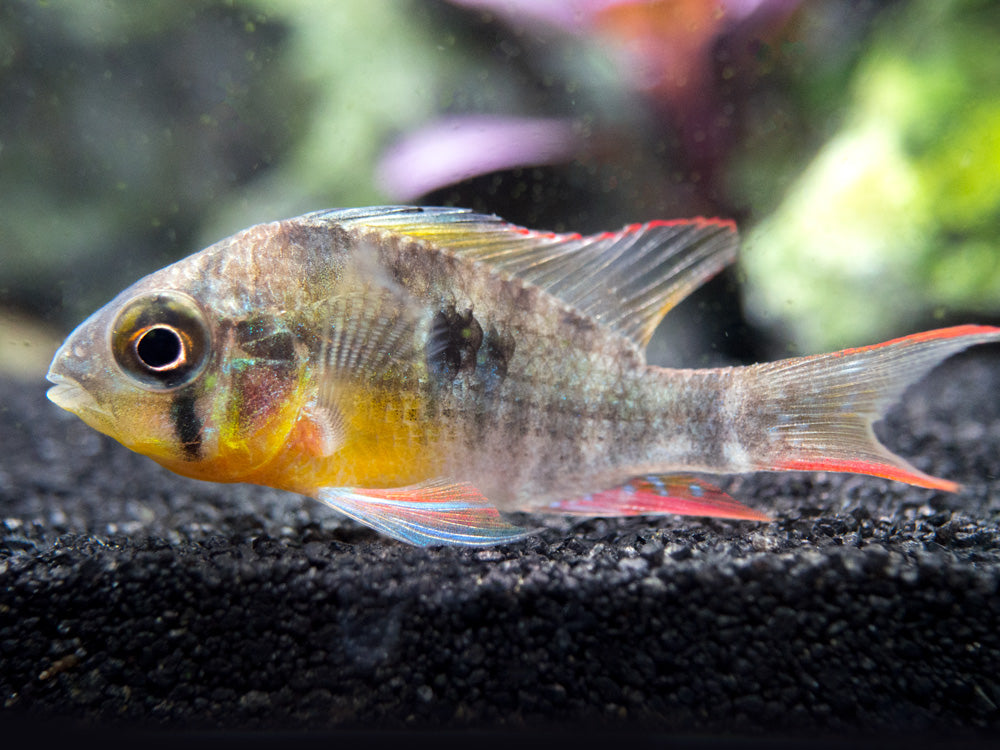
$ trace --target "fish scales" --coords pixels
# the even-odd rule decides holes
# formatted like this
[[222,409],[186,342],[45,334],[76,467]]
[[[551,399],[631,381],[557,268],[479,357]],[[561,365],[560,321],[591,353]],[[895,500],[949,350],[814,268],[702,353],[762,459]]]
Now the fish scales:
[[872,346],[743,367],[694,371],[647,366],[644,351],[652,332],[669,309],[736,257],[737,238],[731,223],[707,219],[650,222],[587,237],[529,230],[457,208],[377,207],[325,211],[250,228],[136,282],[80,325],[60,348],[50,369],[50,399],[126,445],[178,473],[205,480],[252,482],[308,494],[378,531],[407,543],[480,545],[514,541],[528,532],[511,524],[499,511],[532,511],[603,515],[674,513],[759,521],[768,519],[695,475],[767,470],[825,470],[864,473],[950,492],[959,485],[922,473],[877,443],[871,425],[910,384],[951,353],[1000,338],[1000,329],[971,325],[920,333]]
[[[504,381],[496,393],[486,394],[470,372],[444,385],[429,379],[433,395],[428,398],[446,418],[466,427],[439,448],[452,458],[443,471],[468,475],[499,505],[523,510],[543,507],[567,493],[580,493],[624,475],[634,476],[668,464],[686,470],[724,469],[715,445],[724,426],[718,424],[712,409],[722,377],[715,373],[673,373],[671,378],[650,378],[660,368],[647,368],[641,350],[533,286],[457,256],[446,249],[400,237],[361,237],[355,245],[380,248],[380,261],[395,281],[423,300],[431,311],[437,307],[469,310],[481,326],[512,337],[515,353]],[[552,473],[552,466],[577,466],[573,477]]]
[[[641,354],[627,342],[610,334],[537,288],[502,276],[431,244],[372,232],[322,232],[286,222],[244,238],[233,247],[220,248],[197,276],[226,284],[213,293],[243,301],[233,312],[303,310],[322,316],[324,301],[336,296],[337,273],[330,270],[351,265],[352,255],[375,253],[377,262],[366,269],[374,273],[382,271],[414,297],[425,320],[443,309],[470,310],[480,325],[512,339],[515,352],[499,390],[488,396],[469,373],[443,384],[426,372],[419,360],[412,363],[424,385],[418,395],[426,406],[420,421],[436,421],[437,441],[427,446],[441,457],[435,468],[446,473],[469,472],[487,486],[499,466],[520,467],[523,490],[511,492],[508,476],[498,500],[525,501],[531,492],[551,484],[551,461],[572,461],[605,474],[622,454],[606,451],[606,444],[631,444],[638,427],[649,423],[648,398],[636,397],[645,390],[640,379],[625,376],[641,364]],[[316,269],[309,285],[277,285],[280,277],[304,278],[299,269]],[[340,471],[328,479],[350,484],[370,479]],[[413,477],[385,472],[381,483],[395,487]],[[414,349],[427,350],[427,326],[414,333],[422,338]],[[628,398],[608,398],[610,391],[632,390]],[[325,324],[322,317],[305,322],[314,331]],[[410,432],[408,438],[417,442],[427,434]],[[584,487],[590,478],[585,476],[575,483]],[[484,445],[473,439],[479,437],[491,436]],[[265,268],[258,258],[270,258]]]
[[[577,465],[584,471],[607,476],[626,454],[607,450],[609,443],[635,445],[636,434],[648,435],[652,418],[649,390],[635,374],[643,365],[641,353],[626,340],[615,336],[533,286],[425,242],[385,236],[360,237],[354,246],[380,248],[380,264],[392,278],[422,302],[429,313],[442,309],[467,311],[481,328],[510,339],[512,351],[502,382],[488,392],[476,371],[464,372],[445,382],[426,374],[431,419],[455,420],[459,430],[437,447],[451,458],[444,471],[469,475],[499,503],[545,503],[566,478],[552,477],[551,465]],[[578,486],[593,486],[587,474],[576,480]],[[502,484],[497,482],[500,467],[505,467]],[[425,339],[423,350],[433,345]]]

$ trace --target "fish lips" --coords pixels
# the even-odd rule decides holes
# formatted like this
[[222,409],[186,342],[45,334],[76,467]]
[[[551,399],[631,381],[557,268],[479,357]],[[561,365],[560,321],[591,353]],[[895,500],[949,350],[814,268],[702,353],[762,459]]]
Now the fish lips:
[[94,411],[104,414],[103,410],[98,407],[95,399],[75,381],[50,371],[46,377],[54,386],[48,389],[46,395],[49,400],[62,408],[75,413],[83,410]]
[[47,398],[58,406],[79,416],[89,423],[96,421],[104,422],[112,416],[99,405],[95,397],[84,384],[89,379],[87,368],[94,366],[93,360],[86,356],[81,356],[79,341],[74,334],[57,350],[45,378],[54,385],[46,393]]

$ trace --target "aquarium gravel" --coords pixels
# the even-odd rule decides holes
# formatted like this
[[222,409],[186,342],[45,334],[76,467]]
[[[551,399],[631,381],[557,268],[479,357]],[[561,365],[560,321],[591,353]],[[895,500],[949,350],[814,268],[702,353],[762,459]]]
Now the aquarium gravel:
[[762,474],[734,479],[723,485],[775,518],[771,524],[666,517],[601,520],[517,518],[543,530],[523,542],[487,549],[413,548],[382,538],[308,499],[263,488],[200,483],[177,477],[100,435],[44,400],[44,384],[0,383],[0,721],[84,720],[92,726],[252,729],[632,728],[691,735],[938,733],[995,736],[1000,724],[1000,347],[990,346],[955,357],[914,388],[879,428],[880,438],[922,470],[966,483],[964,492],[950,495],[868,477],[825,474]]

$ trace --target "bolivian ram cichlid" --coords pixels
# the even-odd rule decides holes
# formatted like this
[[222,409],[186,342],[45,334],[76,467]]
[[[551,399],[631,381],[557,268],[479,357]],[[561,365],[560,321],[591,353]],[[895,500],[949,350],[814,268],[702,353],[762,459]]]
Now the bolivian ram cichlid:
[[730,473],[766,470],[820,470],[871,474],[934,489],[956,491],[958,484],[924,474],[876,442],[871,423],[912,383],[947,356],[973,345],[1000,340],[1000,328],[968,325],[921,333],[872,346],[751,366],[701,370],[667,369],[645,364],[644,348],[665,312],[736,257],[735,226],[721,220],[657,221],[591,236],[532,231],[460,209],[390,207],[324,211],[248,229],[138,281],[80,325],[56,353],[49,374],[49,399],[128,447],[185,476],[221,482],[252,482],[310,495],[387,535],[414,544],[494,544],[523,536],[499,511],[553,512],[608,516],[671,513],[759,520],[768,518],[689,473]]

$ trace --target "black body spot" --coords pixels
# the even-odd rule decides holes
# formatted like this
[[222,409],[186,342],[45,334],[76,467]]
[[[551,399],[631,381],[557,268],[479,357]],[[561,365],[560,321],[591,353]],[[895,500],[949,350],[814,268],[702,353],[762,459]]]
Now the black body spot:
[[257,359],[267,360],[277,363],[291,362],[295,359],[294,338],[292,333],[276,325],[274,321],[265,317],[248,318],[239,322],[236,327],[236,342],[245,353]]
[[452,306],[437,313],[432,322],[426,350],[426,360],[429,371],[438,378],[453,380],[463,373],[475,371],[477,364],[477,355],[483,340],[483,330],[470,309],[461,314]]
[[193,396],[185,395],[178,395],[173,399],[170,409],[170,417],[173,424],[175,433],[185,455],[190,460],[194,460],[199,457],[202,440],[202,423],[195,410],[195,400]]
[[508,332],[498,333],[494,327],[490,327],[479,350],[476,362],[476,371],[487,393],[494,391],[507,378],[510,362],[514,354],[515,344],[513,336]]

